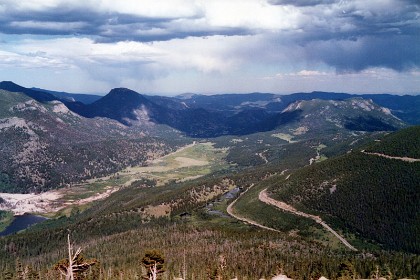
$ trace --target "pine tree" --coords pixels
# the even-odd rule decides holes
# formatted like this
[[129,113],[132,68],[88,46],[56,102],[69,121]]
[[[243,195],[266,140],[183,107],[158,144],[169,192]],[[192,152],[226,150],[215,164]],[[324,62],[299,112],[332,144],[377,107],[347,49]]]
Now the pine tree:
[[146,279],[150,280],[154,280],[158,279],[158,276],[164,272],[164,258],[161,252],[157,250],[150,250],[145,252],[145,256],[143,258],[141,262],[146,269],[147,273]]

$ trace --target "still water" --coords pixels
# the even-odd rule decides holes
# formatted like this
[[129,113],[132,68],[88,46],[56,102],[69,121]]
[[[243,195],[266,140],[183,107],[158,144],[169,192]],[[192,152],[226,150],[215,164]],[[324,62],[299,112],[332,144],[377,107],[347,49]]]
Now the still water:
[[0,232],[0,236],[5,236],[19,231],[27,228],[30,226],[43,221],[47,219],[46,218],[29,214],[25,214],[23,215],[15,216],[13,221],[4,231]]

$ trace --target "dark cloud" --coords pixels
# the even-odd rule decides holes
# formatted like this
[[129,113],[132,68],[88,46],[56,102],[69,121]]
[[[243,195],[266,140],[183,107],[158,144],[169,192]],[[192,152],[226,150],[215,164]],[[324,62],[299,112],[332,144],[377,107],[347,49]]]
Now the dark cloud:
[[383,67],[401,71],[409,70],[420,66],[420,47],[417,36],[397,36],[370,37],[365,37],[354,40],[335,40],[312,42],[304,49],[309,60],[318,60],[336,68],[338,72],[357,72],[372,67]]
[[[67,35],[79,34],[83,35],[108,37],[112,34],[118,34],[112,30],[119,31],[125,31],[119,37],[129,36],[135,30],[151,30],[171,21],[171,19],[165,18],[149,18],[117,13],[99,13],[91,10],[73,9],[65,9],[59,8],[29,13],[14,11],[0,18],[0,29],[2,33],[9,34]],[[55,24],[61,28],[54,28]],[[27,24],[32,22],[32,27]]]
[[[30,14],[17,12],[11,13],[0,19],[0,29],[2,33],[9,34],[63,35],[85,35],[94,37],[100,42],[113,42],[130,40],[143,42],[162,41],[178,38],[185,38],[191,36],[203,37],[217,35],[223,35],[227,36],[253,34],[253,31],[247,28],[229,27],[215,27],[205,26],[197,27],[192,24],[186,27],[178,28],[178,21],[183,19],[146,17],[117,13],[100,13],[89,10],[56,8],[47,11],[35,12]],[[192,20],[195,18],[188,18],[185,20]]]
[[[335,7],[336,12],[331,18],[321,14],[321,8],[314,8],[311,21],[303,24],[302,32],[293,34],[288,38],[301,47],[308,61],[320,61],[337,69],[338,72],[357,72],[372,67],[384,67],[400,71],[408,70],[413,68],[420,67],[420,21],[419,17],[420,11],[419,1],[400,1],[391,3],[385,10],[380,7],[364,9],[363,4],[355,5],[343,5],[344,11]],[[319,12],[319,16],[314,13]]]
[[[267,34],[273,40],[262,43],[246,57],[257,60],[263,56],[279,59],[274,61],[280,63],[284,56],[276,54],[276,49],[281,50],[298,48],[303,57],[296,56],[296,60],[320,61],[336,68],[338,72],[358,71],[371,67],[385,67],[401,71],[420,66],[420,18],[420,4],[418,0],[402,0],[386,1],[383,6],[374,5],[370,1],[356,0],[352,1],[342,0],[267,0],[270,5],[294,5],[298,11],[290,20],[296,21],[288,27],[276,30],[276,26],[270,26],[265,29],[253,24],[253,19],[237,25],[209,24],[211,21],[202,10],[188,16],[141,16],[110,11],[101,11],[90,8],[73,7],[69,4],[43,10],[26,11],[10,8],[0,13],[0,32],[6,34],[67,35],[87,36],[99,42],[137,41],[142,42],[165,41],[178,38],[216,36],[214,35],[233,36]],[[234,53],[241,53],[240,49]],[[276,48],[276,44],[282,46]],[[274,9],[280,7],[269,7]]]

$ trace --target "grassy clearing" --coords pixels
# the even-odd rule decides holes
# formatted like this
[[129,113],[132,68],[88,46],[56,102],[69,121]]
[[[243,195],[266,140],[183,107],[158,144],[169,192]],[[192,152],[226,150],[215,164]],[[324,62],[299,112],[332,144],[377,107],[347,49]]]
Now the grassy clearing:
[[9,211],[0,211],[0,232],[4,231],[12,222],[14,218],[13,217],[13,213]]
[[127,180],[132,182],[132,181],[137,179],[144,178],[156,180],[158,186],[164,185],[170,181],[177,181],[179,182],[197,178],[211,173],[217,171],[225,169],[229,167],[225,160],[226,150],[214,148],[213,143],[198,143],[186,147],[155,161],[151,162],[147,167],[132,167],[122,171],[119,176],[126,177],[131,177]]
[[289,143],[295,143],[299,141],[297,141],[291,140],[295,137],[294,136],[289,134],[283,133],[275,133],[277,134],[272,134],[273,137],[276,137],[283,140],[287,141]]
[[317,148],[316,146],[316,150],[318,155],[316,158],[315,162],[321,162],[328,159],[329,158],[325,155],[321,153],[321,150],[327,148],[327,146],[323,144],[319,144]]

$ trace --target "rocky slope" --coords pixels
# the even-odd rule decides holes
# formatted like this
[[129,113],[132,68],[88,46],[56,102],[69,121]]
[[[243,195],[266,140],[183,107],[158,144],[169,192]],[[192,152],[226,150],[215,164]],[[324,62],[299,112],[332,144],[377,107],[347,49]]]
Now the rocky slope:
[[112,173],[130,165],[143,163],[147,160],[158,156],[172,150],[172,145],[162,139],[158,139],[150,136],[164,133],[175,133],[171,129],[153,124],[133,127],[127,127],[116,121],[104,118],[85,118],[71,111],[60,101],[53,101],[41,103],[23,94],[4,91],[0,91],[0,149],[2,156],[0,160],[0,191],[35,192],[67,185],[85,179]]

